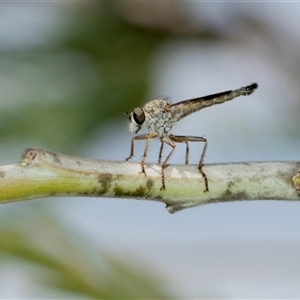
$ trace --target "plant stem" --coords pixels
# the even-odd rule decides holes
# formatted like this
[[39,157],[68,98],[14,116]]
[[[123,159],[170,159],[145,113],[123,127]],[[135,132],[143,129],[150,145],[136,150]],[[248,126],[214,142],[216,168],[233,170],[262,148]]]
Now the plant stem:
[[243,200],[261,200],[265,199],[278,200],[300,200],[299,192],[300,188],[300,162],[257,162],[203,165],[209,181],[209,192],[203,193],[204,184],[196,165],[169,165],[165,171],[166,189],[161,191],[161,166],[154,164],[145,165],[146,176],[141,173],[141,164],[123,161],[113,161],[95,160],[69,156],[37,148],[29,148],[24,151],[21,163],[10,165],[0,166],[0,203],[17,201],[56,196],[81,196],[104,197],[131,198],[139,200],[152,200],[164,202],[168,211],[172,213],[182,209],[209,203],[223,202]]

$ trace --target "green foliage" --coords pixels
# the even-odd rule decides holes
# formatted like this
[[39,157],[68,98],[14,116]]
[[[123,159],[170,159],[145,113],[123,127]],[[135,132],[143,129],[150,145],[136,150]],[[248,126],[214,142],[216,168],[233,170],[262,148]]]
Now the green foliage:
[[12,52],[6,52],[1,55],[6,62],[5,67],[6,75],[14,81],[19,92],[12,101],[20,100],[0,113],[1,124],[0,136],[31,138],[38,140],[40,146],[53,148],[54,143],[56,150],[70,152],[78,145],[95,126],[108,119],[120,117],[123,111],[130,109],[143,100],[147,89],[149,59],[155,48],[166,38],[167,34],[150,30],[133,25],[121,19],[107,6],[94,4],[94,9],[80,10],[74,10],[65,21],[64,28],[57,27],[57,31],[65,32],[64,37],[51,44]]

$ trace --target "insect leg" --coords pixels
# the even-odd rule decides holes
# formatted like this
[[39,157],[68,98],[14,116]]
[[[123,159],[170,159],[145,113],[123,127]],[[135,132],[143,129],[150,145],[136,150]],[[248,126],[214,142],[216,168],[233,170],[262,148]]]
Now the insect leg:
[[[186,145],[186,153],[185,164],[188,165],[189,163],[189,145],[188,141],[185,141]],[[163,142],[162,142],[159,155],[159,159],[158,163],[161,163],[161,157],[163,146]]]
[[163,162],[161,171],[162,181],[162,185],[160,189],[161,190],[165,190],[165,175],[164,171],[167,167],[168,166],[167,163],[170,158],[172,155],[176,147],[176,146],[172,141],[169,136],[166,136],[161,139],[162,144],[163,143],[165,143],[172,147],[171,151],[168,155],[164,162]]
[[146,158],[147,158],[147,155],[149,147],[150,139],[155,138],[157,135],[157,133],[152,133],[150,134],[146,134],[135,136],[131,141],[131,145],[130,156],[125,160],[127,161],[133,157],[134,153],[134,142],[137,140],[146,140],[146,143],[145,148],[141,162],[142,171],[140,172],[146,175],[144,167]]
[[169,135],[170,139],[174,142],[178,142],[181,143],[183,142],[187,144],[186,163],[188,162],[188,142],[204,142],[204,146],[200,159],[198,166],[198,169],[204,180],[205,188],[206,189],[202,192],[207,192],[209,191],[208,184],[208,180],[206,175],[202,168],[203,167],[203,163],[205,156],[207,148],[207,141],[206,139],[202,137],[192,136],[181,136]]
[[148,134],[143,134],[145,135],[139,135],[132,138],[131,143],[130,153],[129,157],[126,158],[126,161],[130,160],[134,155],[134,141],[139,140],[143,140],[147,139]]
[[189,146],[188,141],[184,142],[186,143],[186,157],[185,164],[189,164]]
[[159,165],[161,162],[163,150],[164,143],[165,142],[161,141],[161,145],[159,153],[158,161]]
[[143,157],[141,161],[142,172],[140,173],[142,173],[146,176],[145,170],[144,167],[145,163],[148,153],[149,148],[150,140],[156,137],[157,137],[157,133],[150,133],[152,134],[147,134],[146,137],[146,143],[144,152]]

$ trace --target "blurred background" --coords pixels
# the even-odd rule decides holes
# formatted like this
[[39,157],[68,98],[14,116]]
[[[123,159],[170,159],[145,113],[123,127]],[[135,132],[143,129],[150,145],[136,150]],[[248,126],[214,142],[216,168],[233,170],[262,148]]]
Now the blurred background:
[[[128,119],[122,114],[158,96],[170,97],[173,102],[237,88],[257,81],[259,88],[253,95],[200,111],[184,120],[174,128],[174,134],[205,136],[209,142],[206,163],[245,161],[299,160],[300,100],[300,3],[174,2],[33,2],[22,1],[0,3],[0,165],[18,162],[25,147],[39,147],[66,154],[99,159],[122,160],[129,155],[131,135],[128,130]],[[0,211],[0,298],[89,298],[93,299],[140,298],[300,298],[300,233],[299,202],[258,201],[212,204],[183,211],[171,216],[159,202],[96,198],[52,198],[2,205]],[[191,161],[197,164],[203,145],[191,145]],[[183,146],[178,146],[171,163],[183,163],[185,154]],[[160,143],[152,142],[148,161],[156,162]],[[136,143],[135,161],[140,160],[144,145]]]

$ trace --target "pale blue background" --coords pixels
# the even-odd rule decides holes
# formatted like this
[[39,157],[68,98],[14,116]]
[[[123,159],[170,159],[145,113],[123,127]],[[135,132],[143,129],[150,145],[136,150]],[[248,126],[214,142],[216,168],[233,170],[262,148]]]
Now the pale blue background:
[[[3,213],[46,205],[56,211],[65,224],[91,239],[101,247],[145,266],[165,279],[173,291],[186,297],[259,298],[300,298],[300,217],[300,203],[294,202],[259,201],[229,203],[209,205],[186,210],[170,215],[161,203],[120,199],[80,198],[55,198],[0,206]],[[209,142],[205,163],[249,161],[287,160],[292,161],[299,160],[300,141],[299,136],[299,68],[300,22],[300,3],[212,3],[186,2],[181,5],[184,12],[196,27],[204,24],[230,37],[227,41],[202,43],[193,38],[171,39],[162,45],[153,56],[150,68],[150,89],[147,97],[140,101],[141,105],[156,96],[170,96],[173,102],[236,88],[255,82],[259,83],[259,89],[249,97],[238,98],[228,103],[203,110],[187,118],[175,127],[174,133],[205,136]],[[9,10],[0,10],[0,47],[13,51],[17,47],[28,47],[35,44],[47,44],[62,38],[55,30],[55,26],[64,20],[64,13],[49,4],[27,6],[15,3]],[[121,160],[129,154],[131,136],[128,130],[127,120],[117,111],[117,118],[94,130],[77,151],[79,155],[92,158]],[[30,297],[38,295],[32,282],[13,265],[0,267],[0,292],[0,297]],[[6,140],[1,142],[1,164],[18,161],[24,142]],[[8,87],[3,86],[5,74],[0,74],[0,109],[6,109],[19,104],[8,100]],[[244,29],[238,19],[257,19],[270,31],[252,32]],[[184,147],[179,147],[172,160],[173,164],[184,162]],[[192,161],[197,162],[202,145],[193,145],[191,151]],[[152,143],[149,160],[154,161],[159,149],[157,143]],[[17,87],[13,99],[22,99],[23,89]],[[143,149],[143,143],[137,143],[137,153],[135,160],[139,159]],[[19,28],[26,26],[28,35],[19,35]],[[35,146],[34,137],[28,144]],[[244,43],[236,43],[235,39],[242,39]],[[65,13],[71,8],[65,5]],[[20,13],[27,9],[27,15]]]

